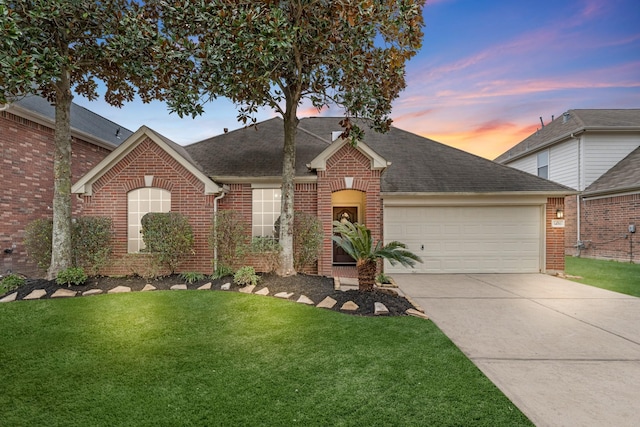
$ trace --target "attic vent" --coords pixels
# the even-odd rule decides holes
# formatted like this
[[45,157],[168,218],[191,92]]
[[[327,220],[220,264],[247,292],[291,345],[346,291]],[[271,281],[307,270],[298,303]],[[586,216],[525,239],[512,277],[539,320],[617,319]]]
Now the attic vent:
[[565,112],[563,115],[562,124],[567,123],[568,119],[569,121],[570,116],[569,112]]
[[339,138],[343,131],[332,131],[331,134],[331,140],[332,142]]

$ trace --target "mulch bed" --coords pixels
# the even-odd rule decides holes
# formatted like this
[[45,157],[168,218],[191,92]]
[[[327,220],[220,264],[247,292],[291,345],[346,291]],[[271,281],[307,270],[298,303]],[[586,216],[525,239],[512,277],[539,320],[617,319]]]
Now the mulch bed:
[[[300,274],[289,277],[281,277],[274,274],[264,274],[253,292],[268,287],[270,297],[280,292],[292,292],[293,296],[288,300],[295,301],[304,294],[318,305],[327,295],[337,301],[332,310],[348,314],[364,316],[374,316],[374,302],[382,303],[389,309],[389,315],[395,316],[406,315],[406,310],[414,307],[408,300],[390,289],[376,289],[371,292],[360,292],[356,290],[339,291],[334,289],[334,279],[329,277]],[[141,291],[146,284],[150,284],[159,290],[169,290],[171,286],[186,283],[177,274],[154,279],[146,279],[139,277],[90,277],[84,286],[59,287],[55,282],[41,279],[28,279],[25,285],[17,289],[18,294],[16,300],[22,299],[36,289],[45,289],[47,294],[40,299],[48,299],[57,290],[61,288],[70,289],[81,293],[91,289],[101,289],[104,293],[118,286],[125,286],[130,287],[132,291]],[[209,282],[213,283],[210,289],[220,291],[220,287],[226,283],[231,283],[231,291],[238,291],[240,287],[233,284],[231,276],[222,279],[212,280],[208,278],[187,285],[188,289],[195,289]],[[352,301],[360,307],[355,311],[343,311],[339,308],[347,301]]]

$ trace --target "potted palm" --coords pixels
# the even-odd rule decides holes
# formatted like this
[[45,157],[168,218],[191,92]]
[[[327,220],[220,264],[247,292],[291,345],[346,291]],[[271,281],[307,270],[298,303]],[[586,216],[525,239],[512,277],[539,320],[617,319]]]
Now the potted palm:
[[379,259],[386,259],[393,265],[399,263],[406,267],[412,267],[417,262],[423,263],[420,257],[409,251],[404,243],[393,241],[384,246],[380,240],[374,244],[371,232],[365,225],[343,221],[333,221],[333,227],[334,235],[332,240],[356,261],[359,289],[361,291],[372,291],[374,287],[377,270],[377,263]]

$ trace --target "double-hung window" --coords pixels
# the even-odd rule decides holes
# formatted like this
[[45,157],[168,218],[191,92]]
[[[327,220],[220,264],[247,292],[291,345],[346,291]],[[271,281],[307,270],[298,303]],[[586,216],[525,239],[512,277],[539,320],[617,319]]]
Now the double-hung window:
[[254,188],[252,192],[252,237],[263,237],[278,238],[275,234],[275,224],[280,215],[281,207],[281,190],[278,188]]
[[547,150],[540,152],[537,156],[537,176],[545,179],[549,179],[549,152]]

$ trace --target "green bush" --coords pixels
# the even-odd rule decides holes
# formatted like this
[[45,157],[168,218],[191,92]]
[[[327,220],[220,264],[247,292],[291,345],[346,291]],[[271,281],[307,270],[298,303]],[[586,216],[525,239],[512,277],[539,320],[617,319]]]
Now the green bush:
[[212,250],[216,249],[218,265],[222,265],[230,268],[237,266],[238,260],[244,257],[248,249],[247,241],[248,231],[248,227],[238,212],[234,210],[223,210],[216,213],[214,217],[214,227],[212,227],[209,239],[209,244]]
[[47,271],[51,263],[52,235],[53,223],[52,219],[37,219],[26,225],[24,243],[29,258],[36,262],[37,266],[43,271]]
[[[112,222],[110,217],[80,217],[75,220],[72,226],[72,265],[85,268],[92,274],[97,274],[99,269],[103,267],[108,261],[111,251],[110,241],[112,233]],[[27,224],[24,243],[29,257],[34,260],[39,268],[43,271],[47,271],[51,261],[52,237],[52,219],[38,219]]]
[[321,222],[316,216],[302,212],[296,211],[294,217],[294,237],[293,241],[294,249],[294,268],[298,271],[316,262],[321,252],[324,235]]
[[0,296],[15,289],[25,284],[25,279],[17,274],[9,274],[3,278],[0,282]]
[[260,277],[255,273],[255,269],[250,266],[246,266],[240,268],[234,275],[234,283],[241,286],[256,285],[259,281]]
[[234,274],[234,270],[230,267],[226,265],[219,263],[210,278],[214,280],[219,279],[228,276],[233,276]]
[[169,212],[167,213],[148,213],[141,219],[143,239],[146,246],[146,252],[150,253],[160,264],[168,267],[173,275],[179,265],[186,256],[193,254],[194,238],[192,228],[185,216],[176,212]]
[[196,282],[205,278],[205,275],[197,272],[185,272],[180,274],[180,278],[189,284],[192,284]]
[[72,242],[74,266],[82,267],[92,275],[96,275],[100,269],[106,265],[111,254],[112,219],[108,217],[80,217],[73,224]]
[[391,282],[391,278],[384,273],[379,273],[376,277],[376,281],[377,283],[386,284],[390,284]]
[[71,267],[61,271],[57,274],[56,281],[57,285],[68,285],[66,286],[75,285],[81,285],[85,283],[87,279],[87,276],[83,268],[79,267]]

